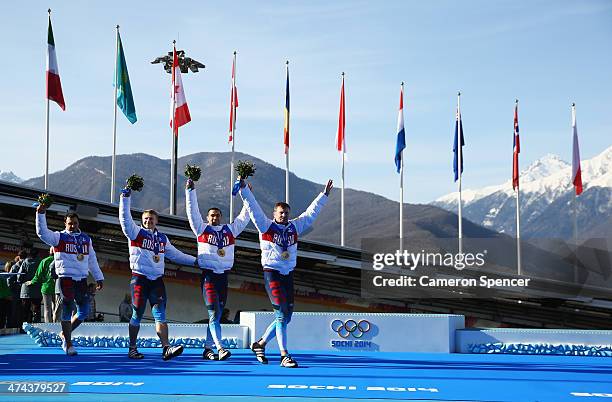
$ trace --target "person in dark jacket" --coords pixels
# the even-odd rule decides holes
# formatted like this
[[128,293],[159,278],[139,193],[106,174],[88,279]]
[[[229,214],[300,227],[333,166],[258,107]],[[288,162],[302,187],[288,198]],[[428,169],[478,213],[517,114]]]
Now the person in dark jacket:
[[[10,320],[10,315],[12,294],[7,281],[3,278],[0,278],[0,329],[7,328]],[[12,266],[12,262],[7,262],[4,268],[4,272],[9,272]]]
[[[22,331],[21,327],[23,322],[23,310],[20,297],[21,285],[17,279],[18,275],[10,275],[7,281],[12,294],[11,303],[11,307],[9,324],[9,328],[18,328]],[[26,259],[28,253],[24,250],[21,250],[14,260],[14,262],[9,272],[13,274],[18,274],[22,261]]]
[[30,284],[37,270],[39,261],[36,256],[37,252],[34,248],[30,248],[27,255],[26,259],[21,262],[18,275],[17,280],[21,285],[20,297],[22,302],[24,316],[23,318],[25,322],[34,323],[40,322],[41,300],[42,302],[41,288],[40,284]]

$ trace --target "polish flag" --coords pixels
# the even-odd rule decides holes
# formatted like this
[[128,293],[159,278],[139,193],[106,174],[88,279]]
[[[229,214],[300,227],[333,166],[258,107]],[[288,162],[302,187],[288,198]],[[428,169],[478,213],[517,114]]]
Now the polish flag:
[[[172,75],[172,89],[173,87],[171,102],[171,107],[172,113],[170,122],[170,126],[173,127],[173,133],[178,136],[178,128],[191,121],[191,118],[184,91],[176,48],[174,48],[173,56]],[[174,122],[174,128],[173,125],[173,120]]]

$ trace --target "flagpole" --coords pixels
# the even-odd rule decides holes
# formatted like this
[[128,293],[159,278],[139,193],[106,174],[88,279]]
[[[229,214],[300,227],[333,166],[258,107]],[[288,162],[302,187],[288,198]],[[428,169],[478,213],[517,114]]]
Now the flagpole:
[[[520,230],[520,184],[519,186],[520,177],[519,168],[517,162],[517,174],[516,197],[516,230],[517,252],[517,275],[522,275],[521,253]],[[517,116],[516,118],[518,119],[518,99],[515,100],[515,105]],[[515,127],[515,141],[517,141],[516,137],[517,133]],[[514,145],[520,147],[520,141],[519,144]]]
[[[176,113],[176,96],[175,79],[176,69],[178,66],[173,66],[172,73],[172,95],[173,99],[172,118],[172,131],[173,140],[172,147],[171,170],[170,206],[170,215],[176,215],[176,191],[177,169],[178,139],[178,130],[175,119]],[[176,51],[176,39],[173,42],[173,58]]]
[[458,91],[457,98],[457,111],[458,115],[457,128],[458,132],[457,134],[458,138],[457,142],[458,154],[457,168],[458,174],[458,232],[459,254],[463,254],[462,223],[462,165],[462,145],[461,147],[462,130],[460,106],[460,97],[461,93]]
[[[341,191],[341,246],[345,246],[345,131],[342,138],[342,157],[341,182],[342,186]],[[342,86],[344,89],[344,77],[346,73],[342,72]]]
[[[403,148],[400,154],[400,202],[399,209],[400,207],[399,216],[400,223],[399,234],[399,247],[400,253],[403,253],[403,210],[404,206],[403,195],[403,185],[404,167]],[[403,108],[403,92],[404,84],[402,81],[401,86],[402,106]]]
[[116,25],[116,49],[114,83],[114,111],[113,134],[113,150],[111,172],[111,179],[110,202],[112,203],[114,202],[115,188],[116,166],[116,147],[117,109],[117,93],[118,81],[117,77],[118,71],[117,64],[119,52],[119,25]]
[[233,184],[235,180],[235,158],[235,131],[236,111],[236,107],[235,103],[236,99],[235,89],[236,61],[236,57],[237,53],[235,50],[233,54],[232,83],[230,105],[230,119],[231,135],[232,141],[230,169],[230,202],[229,221],[233,222],[234,198],[232,194],[232,190]]
[[46,151],[45,155],[46,157],[45,168],[45,172],[44,189],[48,191],[49,183],[49,100],[47,97],[46,108]]
[[[285,195],[285,201],[288,205],[290,203],[289,198],[289,148],[285,143],[285,153],[286,157],[285,158],[286,162],[285,183],[286,188]],[[286,110],[287,115],[286,130],[289,130],[290,125],[289,124],[290,114],[289,110]],[[288,68],[289,62],[287,59],[286,64],[287,87],[289,85],[288,81],[289,73]],[[285,95],[288,96],[288,94]]]
[[[49,183],[49,113],[50,103],[48,93],[48,87],[49,83],[48,82],[49,78],[48,76],[49,72],[46,72],[47,77],[46,78],[47,82],[46,107],[46,136],[45,167],[44,189],[48,191]],[[49,18],[50,20],[51,12],[51,8],[48,9]],[[49,67],[47,65],[47,70]],[[49,50],[46,51],[49,52]]]
[[[578,250],[577,227],[577,197],[575,188],[574,186],[573,197],[573,226],[574,248],[574,282],[577,283],[579,278],[577,262],[578,258],[577,254]],[[576,120],[575,103],[572,103],[572,112],[573,134],[576,126]],[[571,177],[572,183],[574,178]]]

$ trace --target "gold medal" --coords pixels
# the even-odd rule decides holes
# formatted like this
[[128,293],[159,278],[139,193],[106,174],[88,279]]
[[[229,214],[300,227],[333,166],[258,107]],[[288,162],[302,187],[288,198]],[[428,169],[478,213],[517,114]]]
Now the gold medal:
[[84,259],[84,255],[81,253],[77,254],[77,257],[76,257],[78,261],[82,261]]
[[290,255],[288,251],[283,251],[281,254],[281,258],[284,260],[288,260]]
[[155,263],[159,263],[160,259],[161,258],[157,255],[154,255],[153,259]]
[[224,257],[226,254],[225,250],[221,248],[217,250],[217,254],[221,257]]

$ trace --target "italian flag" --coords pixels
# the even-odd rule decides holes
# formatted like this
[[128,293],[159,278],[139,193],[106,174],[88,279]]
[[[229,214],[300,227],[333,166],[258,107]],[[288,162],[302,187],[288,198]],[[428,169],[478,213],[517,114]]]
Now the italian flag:
[[47,99],[54,101],[60,106],[62,110],[65,110],[65,104],[63,96],[57,61],[55,50],[55,45],[50,16],[49,15],[48,36],[47,65],[46,72],[46,95]]

